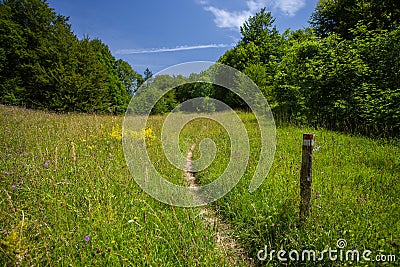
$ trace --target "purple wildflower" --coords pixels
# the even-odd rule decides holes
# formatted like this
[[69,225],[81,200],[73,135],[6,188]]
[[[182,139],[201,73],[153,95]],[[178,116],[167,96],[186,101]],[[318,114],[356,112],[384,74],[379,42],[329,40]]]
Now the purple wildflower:
[[360,197],[360,201],[363,202],[366,200],[363,196],[361,199]]
[[11,189],[13,190],[17,189],[17,186],[16,185],[12,185]]
[[45,164],[43,164],[44,167],[48,167],[49,165],[47,161]]
[[21,181],[17,184],[22,185],[23,185],[23,181]]
[[9,172],[4,172],[5,175],[9,175]]
[[39,156],[34,156],[35,159],[39,158],[37,157]]
[[25,164],[24,163],[20,166],[23,168],[25,168]]
[[84,237],[84,241],[89,242],[90,241],[90,237],[91,236],[87,235]]
[[317,190],[316,195],[320,195],[320,192],[318,191]]

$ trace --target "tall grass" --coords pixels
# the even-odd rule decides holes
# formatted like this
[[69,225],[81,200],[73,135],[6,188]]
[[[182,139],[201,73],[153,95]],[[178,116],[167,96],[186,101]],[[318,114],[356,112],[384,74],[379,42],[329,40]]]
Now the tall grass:
[[[123,118],[119,117],[76,114],[62,115],[1,106],[0,111],[0,190],[0,265],[73,266],[118,266],[122,265],[141,266],[193,266],[228,265],[221,252],[217,249],[212,227],[205,223],[199,213],[199,209],[178,208],[159,203],[144,193],[131,178],[124,160],[120,138],[120,130]],[[161,166],[163,175],[176,180],[182,179],[184,173],[164,164]],[[159,148],[154,145],[150,153],[158,153]],[[158,123],[155,116],[153,125]]]
[[[315,250],[321,252],[327,248],[337,249],[337,240],[344,239],[348,242],[343,251],[358,249],[361,253],[365,250],[371,250],[373,259],[378,254],[398,256],[396,261],[400,261],[400,208],[400,147],[395,141],[375,140],[363,137],[354,137],[329,131],[289,126],[282,126],[277,128],[277,148],[274,162],[267,178],[259,189],[251,194],[247,191],[258,155],[260,142],[256,125],[252,114],[242,114],[241,118],[245,123],[250,136],[251,152],[248,169],[240,183],[226,196],[214,203],[214,208],[231,224],[240,240],[255,258],[260,249],[292,251]],[[301,161],[302,133],[316,133],[318,151],[314,151],[313,174],[313,189],[311,215],[303,225],[298,219],[299,193],[299,180]],[[365,266],[372,263],[363,260],[360,255],[360,262],[332,261],[327,258],[320,262],[306,261],[300,263],[305,266],[345,266],[350,264],[354,266]],[[198,175],[200,181],[208,182],[220,174],[220,168],[211,166],[207,171]],[[259,263],[273,266],[283,264],[298,266],[300,261],[280,262],[275,254],[272,261],[267,260]],[[225,150],[226,156],[221,158],[229,161],[229,151]],[[396,263],[385,263],[391,265]]]
[[[160,203],[143,192],[132,178],[126,166],[121,144],[122,117],[76,114],[57,114],[0,106],[0,265],[118,266],[122,265],[143,266],[228,266],[229,264],[217,246],[212,225],[207,224],[198,208],[178,208]],[[400,206],[400,146],[393,141],[375,140],[363,137],[354,137],[333,132],[285,125],[277,128],[277,149],[274,162],[267,178],[258,190],[251,194],[247,191],[259,156],[260,137],[254,116],[247,113],[239,113],[250,137],[251,152],[246,173],[237,186],[224,197],[210,205],[233,229],[233,237],[256,259],[258,251],[266,246],[270,250],[313,249],[321,251],[329,247],[335,249],[338,238],[347,239],[347,249],[371,250],[374,254],[395,254],[400,261]],[[205,170],[196,174],[200,184],[206,184],[217,178],[227,166],[230,156],[229,136],[223,128],[211,120],[199,119],[186,124],[180,136],[182,153],[186,153],[193,142],[197,144],[204,138],[214,139],[218,150],[214,162]],[[299,185],[302,133],[314,132],[320,149],[314,153],[313,192],[311,215],[303,225],[298,221]],[[158,170],[173,183],[184,185],[183,172],[170,165],[163,154],[160,139],[163,116],[152,116],[147,124],[156,137],[149,147],[149,154]],[[325,261],[321,262],[301,262],[305,266],[347,266],[367,266],[370,262]],[[257,261],[260,266],[301,265],[297,262],[282,263],[275,257],[273,261]],[[196,145],[194,160],[200,156]]]

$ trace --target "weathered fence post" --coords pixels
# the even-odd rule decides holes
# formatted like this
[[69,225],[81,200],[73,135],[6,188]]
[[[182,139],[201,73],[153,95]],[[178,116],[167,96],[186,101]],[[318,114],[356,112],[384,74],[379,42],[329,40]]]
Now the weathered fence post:
[[300,202],[299,215],[301,222],[305,219],[309,213],[310,209],[311,190],[312,184],[312,162],[313,150],[315,142],[315,134],[303,134],[302,153],[302,159],[300,181],[300,194],[301,198]]

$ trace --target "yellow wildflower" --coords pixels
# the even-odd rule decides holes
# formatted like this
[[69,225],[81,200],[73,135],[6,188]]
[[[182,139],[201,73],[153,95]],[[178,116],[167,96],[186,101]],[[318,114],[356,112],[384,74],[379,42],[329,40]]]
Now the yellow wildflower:
[[114,127],[113,125],[112,130],[112,131],[110,135],[112,137],[120,141],[121,139],[122,141],[122,129],[118,124]]
[[144,131],[144,137],[147,141],[151,141],[155,140],[156,136],[154,135],[152,129],[150,128],[146,128],[148,129],[143,129]]
[[155,140],[156,138],[157,137],[153,134],[153,130],[150,128],[144,128],[139,131],[131,131],[133,130],[128,131],[129,137],[133,139],[134,140],[141,141],[145,141],[150,142]]

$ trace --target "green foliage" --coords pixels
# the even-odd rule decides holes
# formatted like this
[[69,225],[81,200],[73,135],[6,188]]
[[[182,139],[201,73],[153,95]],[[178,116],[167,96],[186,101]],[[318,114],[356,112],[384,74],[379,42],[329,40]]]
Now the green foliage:
[[173,89],[178,86],[182,82],[186,79],[182,76],[173,77],[168,75],[157,75],[156,77],[147,79],[146,81],[137,91],[134,97],[132,98],[130,106],[134,109],[130,111],[136,114],[164,114],[173,110],[178,104],[175,94],[174,90],[167,92],[168,90]]
[[152,78],[153,77],[153,73],[148,69],[150,68],[146,68],[144,72],[144,79],[145,81]]
[[[130,106],[132,110],[128,111],[138,114],[145,114],[150,112],[152,114],[164,114],[172,111],[173,110],[187,112],[211,112],[217,110],[213,102],[210,98],[218,99],[226,103],[229,102],[229,98],[227,101],[227,95],[222,93],[216,86],[211,83],[212,76],[216,73],[210,73],[210,70],[207,70],[199,74],[192,74],[188,77],[180,75],[175,76],[165,75],[158,75],[147,80],[137,91],[134,97],[132,98]],[[188,101],[197,98],[203,98],[201,103],[197,101]],[[155,103],[154,108],[150,105]],[[221,96],[217,94],[221,92]]]
[[140,86],[143,82],[143,77],[139,74],[135,72],[127,62],[120,59],[115,62],[118,74],[119,79],[121,80],[130,96],[133,96],[136,91]]
[[357,29],[361,37],[355,38],[353,42],[358,48],[360,56],[368,67],[368,72],[363,81],[362,87],[358,88],[356,96],[357,107],[360,111],[360,115],[364,120],[366,124],[379,130],[384,129],[395,133],[400,131],[400,64],[400,26],[391,31],[379,31],[381,32],[368,31],[364,26]]
[[[360,133],[396,134],[400,128],[399,90],[400,32],[398,24],[399,1],[334,1],[326,0],[319,2],[311,21],[313,28],[295,31],[286,30],[282,35],[275,29],[273,17],[263,9],[247,20],[241,28],[242,38],[234,48],[229,50],[219,59],[220,63],[226,64],[248,75],[259,87],[269,102],[276,116],[311,125],[325,126],[334,129]],[[192,98],[205,97],[204,110],[214,110],[209,98],[217,99],[236,109],[248,109],[240,97],[226,89],[210,83],[215,78],[222,79],[224,74],[216,68],[188,77],[154,76],[148,68],[143,77],[133,70],[126,61],[115,59],[107,46],[97,39],[91,40],[87,37],[80,40],[73,34],[67,18],[57,14],[43,0],[8,0],[0,3],[0,103],[61,111],[124,113],[131,96],[135,96],[135,106],[132,111],[143,115],[151,103],[158,100],[151,113],[166,113],[176,108],[182,108],[180,104]],[[232,79],[230,86],[245,90],[247,82],[240,79]],[[166,88],[174,88],[163,96]],[[137,90],[147,79],[148,84]],[[205,82],[195,83],[198,79]]]
[[274,20],[272,17],[270,12],[266,13],[264,8],[254,16],[248,19],[241,28],[242,37],[237,46],[230,50],[219,59],[219,62],[230,66],[242,71],[250,64],[257,64],[261,62],[267,65],[281,58],[282,54],[281,48],[284,41],[282,36],[280,35],[275,26],[273,26]]
[[[244,73],[256,83],[267,99],[276,117],[295,122],[317,127],[321,126],[340,131],[374,135],[396,135],[400,130],[400,109],[399,102],[400,79],[399,75],[400,49],[400,28],[391,28],[391,30],[370,29],[371,25],[355,24],[349,30],[348,35],[332,32],[325,36],[318,35],[313,28],[295,31],[287,30],[282,34],[278,33],[273,25],[274,19],[263,9],[245,23],[241,29],[243,37],[234,48],[230,49],[219,59],[220,63],[226,64]],[[157,77],[150,79],[153,89],[144,89],[137,96],[143,97],[137,99],[136,109],[142,109],[150,99],[161,97],[166,87],[174,89],[160,99],[152,112],[162,114],[170,111],[186,100],[197,97],[206,97],[218,99],[235,109],[249,109],[243,100],[237,95],[225,88],[206,83],[191,83],[205,77],[209,80],[226,80],[231,88],[239,88],[244,94],[249,85],[247,81],[238,77],[234,79],[224,79],[225,73],[215,66],[199,74],[194,74],[189,77]],[[338,3],[327,1],[325,5]],[[210,104],[205,100],[204,106]],[[152,73],[147,72],[147,77]]]
[[247,21],[244,22],[243,26],[240,27],[240,31],[242,35],[241,43],[247,44],[251,42],[258,42],[262,38],[264,34],[270,34],[276,32],[276,28],[269,29],[275,21],[272,16],[270,12],[265,12],[266,8],[262,8],[261,11],[254,16],[249,17]]
[[320,0],[311,18],[311,23],[319,35],[325,36],[330,33],[339,33],[343,38],[350,39],[354,36],[351,30],[360,25],[365,25],[371,30],[390,30],[399,26],[400,20],[400,2],[396,0],[324,0]]
[[[399,10],[398,1],[333,1],[320,1],[312,18],[313,28],[294,31],[288,30],[280,35],[272,25],[274,21],[269,13],[265,13],[265,8],[248,20],[241,29],[243,35],[237,46],[227,51],[218,61],[237,69],[249,76],[259,87],[269,102],[276,117],[301,123],[355,133],[363,133],[383,135],[395,135],[400,132],[399,77],[400,61],[398,15]],[[233,97],[226,97],[233,107],[240,108],[240,102]]]
[[299,42],[295,41],[288,48],[287,53],[279,67],[279,71],[276,77],[274,91],[277,101],[282,103],[281,108],[295,112],[295,114],[300,113],[303,119],[311,123],[328,125],[340,121],[344,118],[350,119],[352,115],[348,113],[353,110],[351,98],[353,94],[353,90],[361,83],[360,76],[362,76],[363,67],[362,63],[347,44],[337,36],[331,36],[325,39],[315,38]]
[[123,113],[131,96],[136,88],[141,82],[141,76],[135,73],[127,63],[121,60],[116,60],[111,54],[108,47],[99,40],[91,40],[87,37],[80,41],[72,32],[67,18],[57,14],[48,6],[46,1],[38,0],[8,0],[0,3],[0,85],[0,103],[15,105],[25,105],[29,107],[62,111],[102,112]]
[[306,39],[291,39],[274,79],[273,93],[278,104],[275,112],[282,112],[288,114],[297,121],[314,125],[322,125],[334,129],[354,132],[384,135],[398,132],[400,121],[398,115],[400,109],[398,98],[398,91],[400,87],[398,80],[398,61],[400,57],[398,50],[399,30],[377,32],[368,30],[364,27],[358,27],[357,30],[364,33],[353,40],[346,40],[337,35],[333,34],[323,38],[312,36]]
[[[258,86],[273,107],[275,101],[272,96],[272,92],[273,78],[277,69],[276,66],[282,59],[284,48],[286,42],[285,37],[278,32],[273,24],[274,22],[270,12],[266,13],[264,8],[254,16],[248,19],[241,28],[242,38],[236,47],[227,51],[217,62],[228,65],[242,72],[252,79]],[[220,95],[227,95],[222,99],[233,108],[246,109],[247,105],[237,96],[230,92],[225,92]],[[243,89],[246,85],[241,83],[244,81],[237,80],[232,86],[237,86]]]

